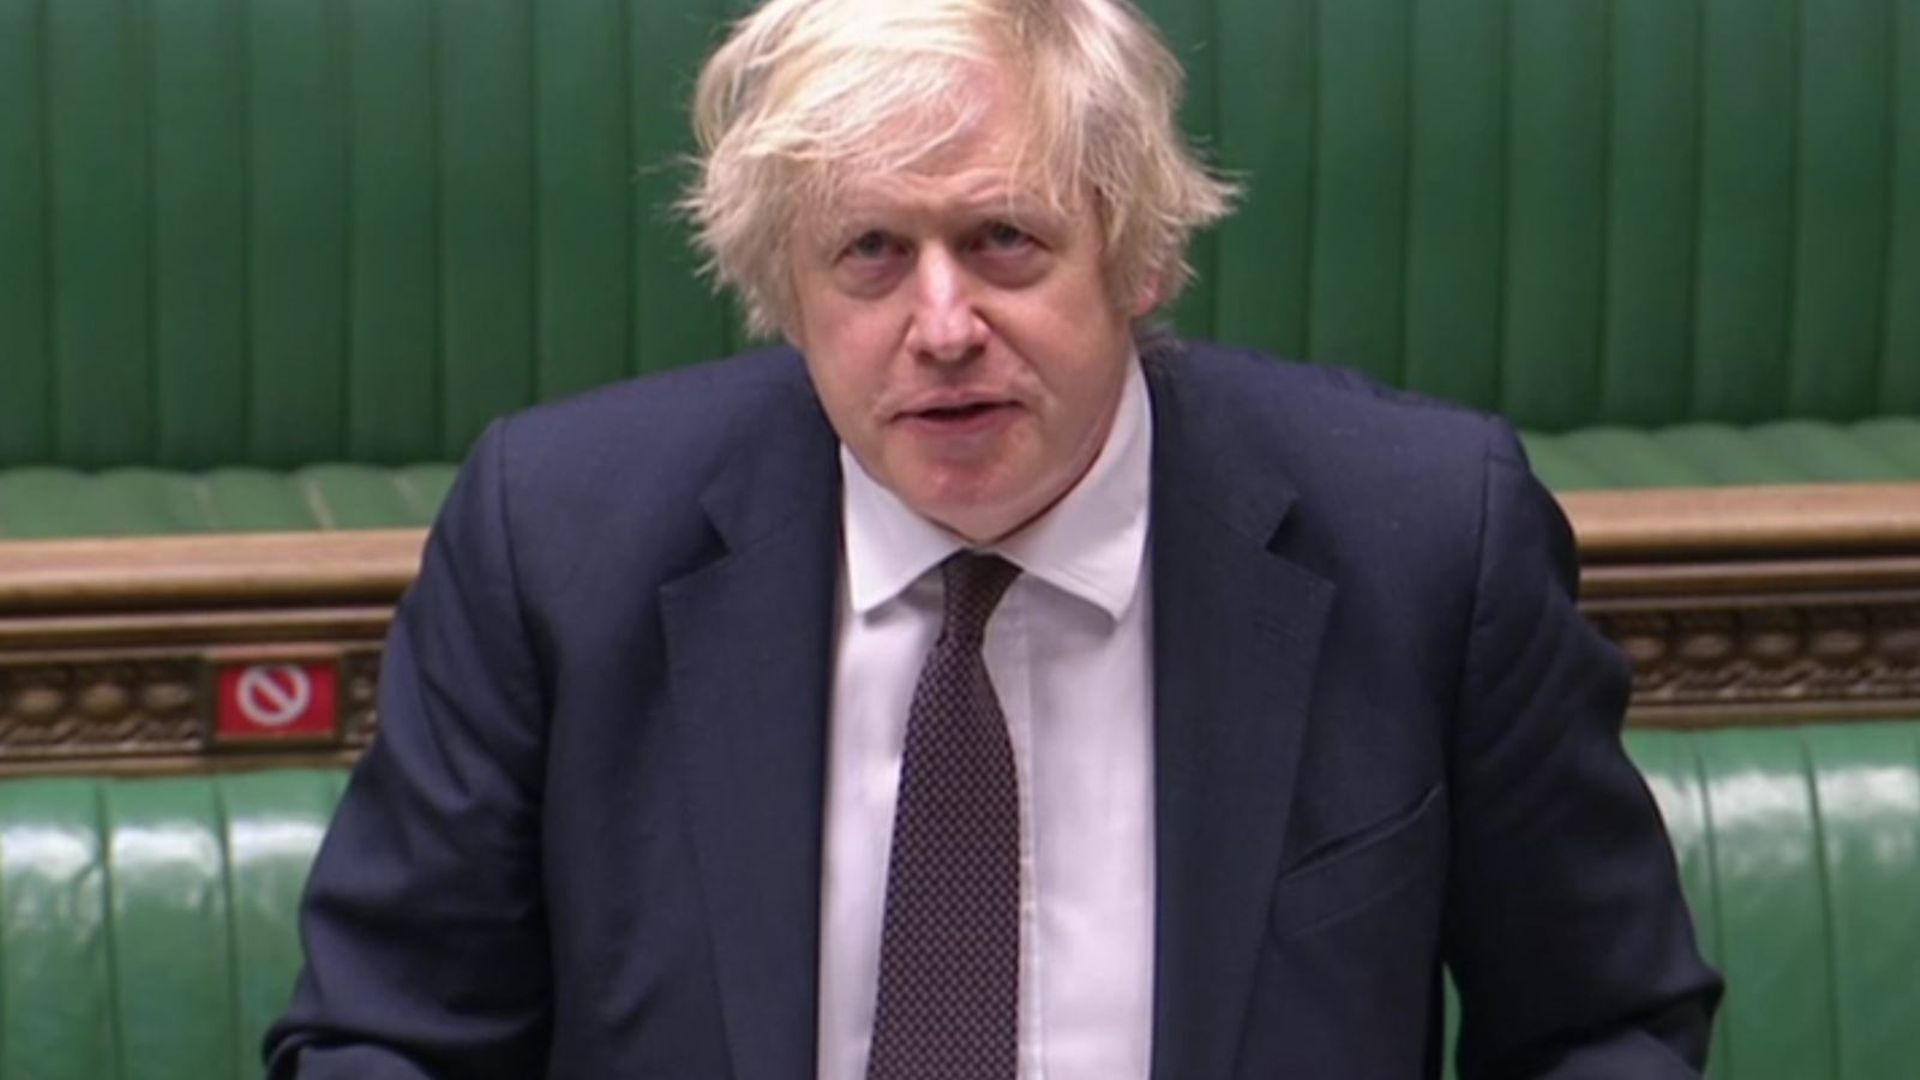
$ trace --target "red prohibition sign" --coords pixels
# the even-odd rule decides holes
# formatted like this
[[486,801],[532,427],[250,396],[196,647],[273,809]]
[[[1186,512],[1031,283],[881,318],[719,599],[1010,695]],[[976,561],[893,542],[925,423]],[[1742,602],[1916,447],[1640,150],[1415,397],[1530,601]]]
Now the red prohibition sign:
[[246,669],[240,674],[236,688],[236,703],[243,716],[250,722],[261,727],[275,729],[294,723],[308,710],[313,700],[312,681],[304,669],[292,665],[256,665]]

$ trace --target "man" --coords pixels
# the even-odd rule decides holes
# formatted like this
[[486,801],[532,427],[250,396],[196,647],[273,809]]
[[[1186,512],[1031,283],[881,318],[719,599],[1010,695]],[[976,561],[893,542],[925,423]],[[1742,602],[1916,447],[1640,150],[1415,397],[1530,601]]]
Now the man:
[[702,74],[697,116],[705,157],[689,206],[720,279],[740,289],[753,322],[793,346],[610,389],[507,419],[482,438],[449,501],[387,648],[380,738],[357,772],[314,871],[303,922],[309,967],[268,1045],[273,1076],[1005,1078],[1420,1077],[1438,1073],[1442,964],[1461,990],[1463,1077],[1697,1076],[1719,984],[1699,960],[1655,809],[1617,741],[1627,686],[1619,659],[1575,613],[1569,533],[1502,424],[1335,374],[1211,348],[1136,344],[1135,328],[1179,290],[1189,233],[1222,214],[1232,192],[1197,166],[1175,132],[1178,66],[1123,0],[773,0],[741,24]]

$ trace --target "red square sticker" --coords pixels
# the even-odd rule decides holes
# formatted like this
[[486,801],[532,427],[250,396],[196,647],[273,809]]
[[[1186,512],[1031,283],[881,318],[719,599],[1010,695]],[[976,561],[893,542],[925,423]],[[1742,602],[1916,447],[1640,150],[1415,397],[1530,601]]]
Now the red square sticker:
[[337,707],[337,671],[332,663],[272,662],[253,664],[230,664],[219,667],[216,678],[217,734],[222,737],[254,739],[332,737],[336,731]]

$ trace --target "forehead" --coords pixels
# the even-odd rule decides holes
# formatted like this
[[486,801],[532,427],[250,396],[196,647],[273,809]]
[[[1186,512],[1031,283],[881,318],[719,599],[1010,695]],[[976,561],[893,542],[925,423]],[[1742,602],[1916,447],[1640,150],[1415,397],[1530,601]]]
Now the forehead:
[[1075,201],[1071,187],[1051,175],[1042,149],[1045,139],[1005,80],[991,73],[965,84],[965,98],[940,108],[939,115],[905,115],[886,126],[873,149],[821,167],[825,181],[809,215],[822,224],[834,224],[850,217],[899,213],[934,214],[1007,212],[1027,215],[1070,212]]

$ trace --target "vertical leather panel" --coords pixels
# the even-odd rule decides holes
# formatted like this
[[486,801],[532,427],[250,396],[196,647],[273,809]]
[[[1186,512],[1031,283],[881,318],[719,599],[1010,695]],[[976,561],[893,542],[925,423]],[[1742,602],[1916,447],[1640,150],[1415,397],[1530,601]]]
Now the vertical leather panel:
[[437,156],[436,152],[436,35],[433,0],[346,0],[343,5],[350,116],[348,198],[349,262],[348,331],[344,421],[346,451],[354,460],[393,463],[441,457]]
[[536,94],[539,235],[537,393],[544,398],[577,391],[622,377],[629,348],[626,303],[631,292],[627,246],[629,183],[634,169],[627,152],[624,0],[544,0],[534,5],[537,85]]
[[1788,311],[1793,240],[1793,157],[1796,48],[1795,0],[1704,0],[1699,263],[1696,272],[1696,326],[1693,409],[1696,418],[1753,421],[1781,415],[1786,403]]
[[148,469],[112,469],[89,476],[68,468],[26,468],[8,470],[0,480],[0,508],[6,516],[0,523],[7,537],[16,539],[85,536],[137,535],[205,530],[205,516],[195,482],[185,475]]
[[1842,724],[1807,729],[1829,881],[1835,995],[1831,1005],[1838,1029],[1838,1066],[1832,1075],[1844,1078],[1904,1075],[1920,1060],[1920,1024],[1916,1024],[1912,998],[1915,972],[1920,970],[1920,918],[1915,918],[1916,897],[1920,897],[1920,724]]
[[149,456],[152,444],[149,269],[147,58],[135,7],[117,0],[61,0],[46,7],[51,188],[57,454],[62,462],[91,467]]
[[1885,322],[1880,394],[1881,412],[1920,414],[1920,304],[1915,298],[1920,296],[1920,0],[1893,0],[1895,11],[1892,32],[1894,63],[1890,80],[1894,104],[1891,122],[1894,129],[1890,173],[1890,227],[1887,276],[1883,304]]
[[1802,5],[1799,95],[1796,110],[1796,249],[1788,415],[1839,420],[1869,415],[1874,411],[1880,364],[1883,288],[1888,232],[1888,177],[1892,24],[1887,0],[1820,0]]
[[1700,745],[1714,839],[1715,870],[1719,885],[1722,971],[1730,988],[1717,1023],[1726,1029],[1725,1061],[1734,1075],[1829,1077],[1834,1053],[1828,947],[1822,930],[1828,920],[1816,811],[1799,733],[1788,728],[1718,731],[1701,737]]
[[212,531],[282,531],[316,527],[311,510],[282,474],[249,467],[214,470],[198,478],[205,502],[207,519]]
[[1551,428],[1570,428],[1594,420],[1601,386],[1601,311],[1605,269],[1607,141],[1606,94],[1609,37],[1605,6],[1591,3],[1518,3],[1512,9],[1510,108],[1512,123],[1509,152],[1505,343],[1502,404],[1520,424]]
[[428,463],[395,470],[395,481],[406,497],[418,521],[431,521],[444,503],[456,474],[456,465],[447,463]]
[[347,310],[346,123],[347,91],[338,6],[325,0],[253,0],[249,5],[249,83],[251,344],[253,369],[249,423],[253,462],[275,466],[336,457],[343,451],[339,417],[343,405]]
[[1606,487],[1608,483],[1603,473],[1596,470],[1581,457],[1567,448],[1565,436],[1539,432],[1523,432],[1524,444],[1534,472],[1552,491],[1561,492]]
[[1775,475],[1815,482],[1838,475],[1859,482],[1912,480],[1915,475],[1892,457],[1855,441],[1848,433],[1829,424],[1804,420],[1785,420],[1762,425],[1752,431],[1752,438],[1773,450],[1779,459],[1791,463],[1793,471]]
[[246,345],[246,172],[242,0],[149,0],[152,31],[154,257],[152,270],[158,465],[195,468],[246,458],[245,416],[249,379]]
[[384,471],[354,464],[311,465],[297,472],[297,480],[307,497],[307,503],[322,527],[330,529],[383,528],[429,525],[433,513],[423,514],[387,477]]
[[116,1080],[119,1055],[113,1023],[112,971],[106,933],[106,875],[94,783],[82,780],[16,781],[0,786],[0,1009],[0,1076],[55,1080]]
[[227,934],[225,862],[210,785],[198,777],[145,782],[101,784],[111,856],[110,895],[119,1028],[122,1034],[122,1076],[128,1080],[203,1080],[226,1073],[233,1012]]
[[1884,417],[1859,423],[1853,427],[1853,433],[1863,445],[1870,446],[1889,459],[1899,463],[1908,476],[1920,476],[1920,417]]
[[738,322],[698,276],[686,229],[672,210],[687,174],[675,164],[690,148],[688,109],[699,62],[718,37],[728,6],[718,0],[672,4],[643,0],[627,0],[625,44],[630,157],[634,170],[627,215],[629,262],[632,270],[630,370],[636,373],[661,370],[727,354]]
[[[1658,804],[1670,838],[1701,951],[1710,964],[1719,967],[1723,956],[1720,937],[1720,898],[1714,872],[1714,839],[1697,743],[1700,736],[1690,731],[1637,729],[1627,732],[1624,741],[1631,757],[1642,772]],[[1725,1078],[1729,1072],[1724,1063],[1725,1025],[1717,1026],[1709,1056],[1709,1078]]]
[[1673,460],[1643,433],[1618,427],[1593,427],[1566,433],[1559,442],[1567,452],[1578,456],[1595,472],[1605,476],[1609,487],[1654,487],[1693,486],[1711,482],[1711,473],[1689,462]]
[[1408,214],[1405,379],[1410,387],[1454,400],[1492,404],[1499,395],[1504,260],[1507,35],[1503,5],[1484,0],[1437,0],[1416,5],[1411,98],[1413,111]]
[[48,406],[52,384],[50,327],[48,321],[46,148],[43,142],[46,102],[42,90],[45,78],[42,50],[46,0],[0,0],[0,358],[0,466],[45,458],[52,448],[52,426]]
[[224,774],[214,780],[223,820],[228,873],[230,934],[236,1009],[231,1059],[234,1076],[259,1076],[259,1045],[267,1027],[287,1005],[301,961],[296,915],[305,880],[345,778],[344,769],[306,772],[284,771]]
[[1241,206],[1220,228],[1217,248],[1216,329],[1220,339],[1291,357],[1306,355],[1308,279],[1313,209],[1312,151],[1317,63],[1314,52],[1314,0],[1218,0],[1217,47],[1220,52],[1218,137],[1222,163],[1245,184]]
[[531,0],[438,0],[439,98],[441,111],[443,336],[442,341],[443,457],[460,458],[486,421],[532,399],[535,273],[533,189]]
[[1410,7],[1399,0],[1335,0],[1320,3],[1317,36],[1320,65],[1316,147],[1316,219],[1313,235],[1309,354],[1313,359],[1357,367],[1391,383],[1399,380],[1402,362],[1409,116]]
[[[1140,5],[1159,28],[1187,74],[1186,94],[1179,116],[1183,128],[1203,153],[1217,159],[1219,62],[1221,57],[1216,23],[1219,0],[1140,0]],[[1216,337],[1217,282],[1219,266],[1217,237],[1210,232],[1196,236],[1187,255],[1197,274],[1170,314],[1181,334],[1202,339]]]
[[1715,484],[1776,483],[1798,474],[1797,464],[1749,438],[1743,430],[1717,423],[1695,423],[1668,428],[1652,434],[1664,451],[1695,466]]
[[1609,6],[1611,19],[1607,236],[1607,264],[1601,414],[1610,422],[1646,425],[1673,423],[1688,417],[1696,199],[1698,187],[1700,0],[1617,0]]

